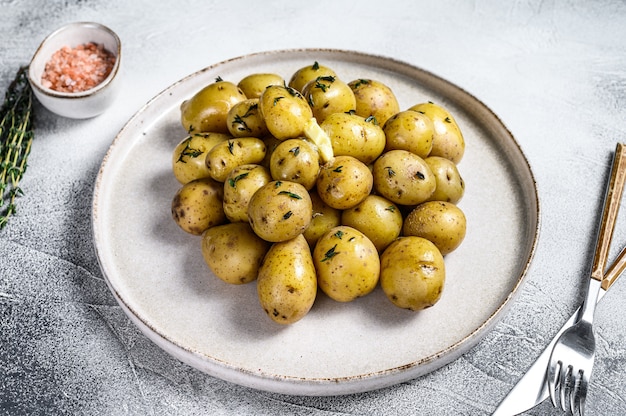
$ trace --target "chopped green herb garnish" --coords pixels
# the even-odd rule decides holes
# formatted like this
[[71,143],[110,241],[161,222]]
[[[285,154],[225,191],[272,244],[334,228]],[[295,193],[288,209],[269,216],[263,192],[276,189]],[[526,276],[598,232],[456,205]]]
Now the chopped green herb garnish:
[[326,252],[324,258],[320,261],[324,262],[331,259],[333,257],[338,254],[339,254],[336,250],[337,245],[334,246]]
[[234,188],[235,187],[237,182],[245,178],[249,175],[249,172],[245,172],[243,173],[238,175],[233,178],[230,178],[228,182],[230,186]]
[[281,191],[277,194],[280,195],[286,195],[290,197],[290,198],[297,199],[302,199],[302,197],[300,195],[293,193],[289,191]]

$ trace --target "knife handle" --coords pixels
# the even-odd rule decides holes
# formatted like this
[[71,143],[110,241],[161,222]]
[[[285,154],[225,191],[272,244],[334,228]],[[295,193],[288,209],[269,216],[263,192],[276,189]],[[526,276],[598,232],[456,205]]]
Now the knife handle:
[[600,281],[604,278],[609,249],[621,200],[624,184],[626,181],[626,146],[621,143],[617,143],[611,170],[610,179],[607,188],[603,210],[591,272],[591,278]]
[[614,262],[609,268],[606,273],[602,281],[602,289],[608,290],[617,279],[626,269],[626,247],[624,247]]

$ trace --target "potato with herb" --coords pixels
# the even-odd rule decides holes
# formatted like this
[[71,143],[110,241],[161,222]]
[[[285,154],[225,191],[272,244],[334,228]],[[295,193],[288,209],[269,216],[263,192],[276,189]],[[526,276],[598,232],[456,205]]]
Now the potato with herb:
[[317,79],[319,77],[328,77],[326,76],[338,77],[334,70],[315,61],[312,65],[302,67],[295,72],[290,79],[288,86],[302,92],[306,84],[313,80]]
[[373,117],[366,119],[352,112],[343,112],[329,115],[320,126],[329,137],[332,145],[333,153],[336,156],[348,155],[356,158],[367,165],[374,161],[377,157],[381,155],[385,147],[386,138],[383,130]]
[[347,112],[356,109],[356,102],[354,94],[349,86],[343,81],[334,76],[320,76],[306,84],[303,89],[302,93],[311,107],[314,116],[317,120],[321,124],[330,114]]
[[220,143],[212,148],[206,156],[206,165],[209,170],[211,177],[217,181],[224,182],[231,170],[238,166],[246,164],[256,164],[261,162],[265,158],[266,150],[266,146],[263,140],[252,137],[244,137],[240,138],[233,138]]
[[420,157],[406,150],[392,150],[385,153],[376,160],[373,167],[374,187],[378,193],[396,204],[405,205],[415,205],[425,201],[435,192],[436,182],[434,175],[426,162]]
[[317,180],[317,191],[322,200],[331,207],[338,209],[348,209],[355,206],[365,199],[371,192],[373,185],[373,180],[372,173],[366,164],[351,156],[338,156],[330,163],[323,165]]
[[371,79],[358,79],[348,83],[351,88],[355,96],[356,102],[356,114],[366,118],[371,116],[375,117],[379,125],[383,126],[389,118],[400,111],[399,103],[391,88],[379,81]]
[[439,156],[444,157],[452,161],[456,164],[459,164],[464,154],[465,148],[465,141],[458,124],[448,110],[439,105],[429,102],[413,105],[409,110],[419,112],[427,116],[432,120],[434,129],[433,144],[430,156]]
[[317,293],[317,279],[311,253],[305,239],[301,234],[294,238],[283,242],[274,243],[266,255],[260,268],[257,280],[257,290],[259,301],[263,309],[272,320],[280,324],[292,324],[303,318],[310,310],[314,303]]
[[203,258],[213,273],[220,279],[227,283],[238,285],[254,281],[257,277],[261,263],[270,247],[269,243],[259,237],[253,232],[248,223],[238,222],[219,225],[208,229],[203,233],[201,246]]
[[308,191],[315,186],[320,168],[319,154],[313,144],[303,139],[287,139],[279,144],[272,153],[270,161],[270,169],[271,175],[274,180],[283,180],[290,181],[302,184]]
[[363,201],[354,207],[343,211],[341,217],[341,224],[352,227],[360,231],[370,239],[380,253],[393,241],[400,235],[402,229],[403,219],[401,212],[395,204],[381,196],[371,194]]
[[318,240],[313,253],[313,260],[317,271],[319,288],[332,299],[341,302],[348,302],[368,294],[375,288],[378,282],[380,273],[380,259],[375,246],[363,233],[351,227],[345,226],[339,226],[330,230]]
[[254,137],[261,138],[267,136],[269,133],[259,109],[259,98],[245,100],[234,105],[228,113],[227,118],[227,124],[230,134],[234,137]]
[[280,140],[284,140],[290,138],[297,138],[304,135],[304,128],[306,124],[313,116],[311,108],[300,92],[290,87],[273,85],[266,88],[263,92],[260,98],[259,107],[267,128],[271,135]]
[[462,199],[465,191],[465,183],[459,172],[458,167],[451,160],[438,156],[432,156],[424,159],[431,169],[436,179],[436,186],[435,191],[428,200],[437,201],[444,201],[456,204]]
[[414,236],[401,237],[388,246],[381,256],[381,270],[380,279],[381,287],[389,300],[398,307],[414,311],[418,311],[432,306],[440,299],[445,283],[445,266],[443,257],[434,244],[426,239]]
[[271,176],[268,170],[261,165],[251,164],[245,164],[232,169],[224,182],[223,209],[228,219],[232,222],[248,222],[248,206],[251,199],[255,192],[263,186],[272,180]]
[[172,217],[179,227],[190,234],[200,235],[206,230],[211,227],[222,224],[227,220],[222,207],[223,199],[223,185],[220,183],[210,178],[202,178],[190,182],[182,186],[176,193],[172,201],[171,208]]
[[214,146],[223,141],[227,140],[232,137],[226,134],[216,133],[193,133],[184,138],[175,148],[172,157],[172,169],[175,177],[182,185],[193,180],[210,176],[209,170],[206,166],[206,155]]
[[428,157],[431,152],[433,144],[434,127],[433,123],[429,117],[419,112],[407,110],[397,113],[387,120],[383,128],[386,139],[385,151],[400,149],[409,151],[423,158]]
[[337,226],[341,225],[341,216],[342,211],[328,206],[320,197],[317,192],[310,192],[310,195],[312,203],[312,218],[310,223],[303,234],[312,249],[314,248],[319,238],[331,229]]
[[213,83],[208,85],[193,95],[190,99],[183,101],[180,107],[181,111],[181,124],[188,133],[206,132],[223,133],[228,135],[227,116],[229,111],[236,104],[248,98],[243,93],[234,83],[219,78]]
[[248,217],[250,225],[256,234],[267,241],[274,242],[286,241],[303,233],[310,223],[312,216],[312,204],[310,196],[305,187],[298,183],[286,181],[272,181],[257,190],[252,197],[248,206]]
[[259,98],[264,90],[271,85],[285,85],[285,80],[280,75],[272,73],[254,73],[242,78],[237,85],[249,99],[254,98]]
[[441,201],[429,201],[415,207],[408,215],[405,219],[403,226],[403,234],[407,236],[415,236],[422,237],[429,240],[436,245],[442,255],[446,255],[452,252],[461,244],[465,237],[466,233],[466,218],[462,210],[452,203]]

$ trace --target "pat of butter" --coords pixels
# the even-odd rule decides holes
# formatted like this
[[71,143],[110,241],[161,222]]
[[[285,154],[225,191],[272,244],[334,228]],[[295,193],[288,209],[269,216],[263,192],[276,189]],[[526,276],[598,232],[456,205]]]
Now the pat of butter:
[[311,118],[306,123],[304,127],[304,132],[305,136],[317,146],[322,162],[330,162],[334,159],[334,155],[330,138],[322,128],[320,127],[315,118]]

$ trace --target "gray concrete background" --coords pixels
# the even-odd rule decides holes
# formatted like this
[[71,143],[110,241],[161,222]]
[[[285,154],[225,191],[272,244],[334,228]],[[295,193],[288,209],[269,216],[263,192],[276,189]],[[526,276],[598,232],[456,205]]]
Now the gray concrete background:
[[[63,120],[37,106],[36,136],[22,188],[26,194],[18,200],[18,213],[0,233],[0,414],[259,415],[427,414],[432,415],[489,415],[579,303],[591,257],[610,158],[617,141],[626,141],[626,3],[619,1],[512,1],[365,2],[211,1],[86,1],[0,0],[0,88],[4,91],[20,65],[25,65],[43,37],[67,22],[89,20],[103,23],[118,32],[124,44],[124,89],[114,107],[98,118],[84,121]],[[92,192],[99,165],[115,134],[144,103],[175,81],[213,63],[252,52],[303,47],[324,47],[356,50],[396,58],[434,72],[474,94],[495,111],[516,137],[535,172],[542,209],[542,228],[537,252],[521,295],[507,315],[475,348],[449,365],[418,379],[378,391],[341,397],[295,397],[256,391],[214,379],[175,360],[146,339],[125,316],[107,289],[92,246],[90,216]],[[596,316],[598,351],[587,407],[588,415],[626,415],[626,283],[618,282],[600,304]],[[626,221],[620,213],[611,256],[626,243]],[[542,404],[527,415],[559,415],[548,402]]]

